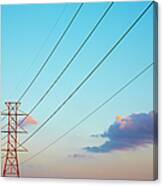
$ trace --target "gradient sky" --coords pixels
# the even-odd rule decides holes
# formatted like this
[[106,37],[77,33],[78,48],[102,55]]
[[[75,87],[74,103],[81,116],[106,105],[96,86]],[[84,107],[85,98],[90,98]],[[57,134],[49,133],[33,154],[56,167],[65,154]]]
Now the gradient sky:
[[[79,128],[75,130],[56,145],[31,161],[21,166],[22,176],[69,177],[107,178],[152,179],[153,155],[153,149],[152,145],[131,151],[121,151],[97,155],[83,151],[82,148],[86,146],[97,145],[103,143],[104,139],[97,139],[89,137],[93,134],[98,134],[104,132],[114,121],[117,115],[127,116],[133,113],[147,113],[153,109],[153,69],[151,68],[131,86],[113,100],[100,111],[90,118]],[[63,31],[79,4],[42,4],[38,5],[2,5],[2,100],[1,104],[7,100],[15,101],[27,86],[56,42],[58,38]],[[89,112],[121,87],[125,83],[149,64],[153,62],[153,7],[151,7],[134,29],[130,32],[126,38],[92,77],[60,112],[34,137],[26,145],[30,152],[21,155],[20,161],[22,161],[35,153],[71,127]],[[78,56],[71,67],[65,74],[41,105],[35,111],[32,116],[38,121],[38,125],[42,123],[45,119],[78,84],[86,75],[91,69],[106,53],[127,29],[142,11],[148,6],[149,2],[127,2],[123,3],[117,2],[113,6],[103,21],[89,41]],[[108,3],[85,3],[80,13],[46,67],[23,100],[21,106],[21,110],[28,112],[48,87],[53,80],[59,73],[100,17],[107,7]],[[54,24],[60,14],[65,7],[65,11],[56,28],[52,30]],[[83,155],[77,159],[70,156],[76,153]],[[37,126],[28,127],[29,133],[37,127]],[[44,46],[42,46],[49,33],[51,32],[50,36]],[[5,108],[4,103],[0,108]],[[19,138],[24,140],[25,136]],[[41,52],[37,56],[39,49]]]

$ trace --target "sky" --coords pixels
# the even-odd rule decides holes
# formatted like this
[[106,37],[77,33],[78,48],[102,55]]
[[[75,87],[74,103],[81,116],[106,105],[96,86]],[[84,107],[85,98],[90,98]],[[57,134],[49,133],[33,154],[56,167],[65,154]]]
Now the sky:
[[[150,117],[150,122],[154,124],[153,119],[150,114],[153,109],[153,68],[150,69],[119,95],[86,121],[82,126],[73,131],[63,139],[43,153],[25,164],[21,165],[21,176],[42,177],[90,178],[109,179],[153,179],[153,138],[151,138],[153,127],[145,139],[140,136],[136,136],[135,138],[141,139],[141,143],[135,142],[132,148],[113,150],[108,151],[108,145],[106,152],[100,151],[100,147],[107,142],[106,138],[110,139],[110,135],[103,137],[102,134],[107,134],[111,126],[117,126],[117,115],[122,123],[124,117],[128,124],[128,118],[132,118],[134,113],[138,119],[143,112],[146,117]],[[65,4],[2,5],[2,97],[1,108],[5,109],[4,101],[16,101],[22,93],[37,72],[41,65],[48,55],[69,22],[71,18],[79,6],[78,3]],[[41,130],[29,141],[25,145],[29,152],[20,155],[20,163],[37,152],[66,131],[79,121],[93,109],[106,99],[112,95],[128,81],[150,64],[154,62],[153,45],[153,26],[154,22],[153,18],[154,10],[153,5],[123,41],[106,60],[105,62],[78,92],[48,124]],[[38,127],[82,80],[121,36],[148,5],[151,2],[146,1],[142,2],[124,2],[126,3],[115,2],[107,14],[98,28],[77,57],[74,62],[47,97],[33,113],[31,117],[35,120],[34,125],[27,126],[29,134]],[[72,25],[57,49],[55,54],[51,57],[46,67],[21,102],[21,110],[28,113],[32,107],[46,90],[66,64],[87,35],[91,30],[107,7],[108,3],[85,3]],[[95,152],[92,147],[99,149],[99,153]],[[140,127],[137,123],[133,120],[135,127]],[[56,26],[56,20],[60,17],[61,18]],[[20,140],[27,138],[23,135]],[[144,123],[144,118],[139,122]],[[126,137],[130,140],[129,136]]]

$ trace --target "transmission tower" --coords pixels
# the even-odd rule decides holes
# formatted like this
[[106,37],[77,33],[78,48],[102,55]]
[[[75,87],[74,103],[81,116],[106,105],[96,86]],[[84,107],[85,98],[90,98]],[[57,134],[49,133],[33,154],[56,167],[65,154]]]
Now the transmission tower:
[[9,176],[16,177],[20,177],[19,160],[18,156],[18,152],[27,152],[27,149],[22,146],[19,142],[18,134],[21,133],[27,133],[27,131],[23,129],[23,127],[21,124],[19,125],[21,117],[23,117],[27,115],[28,114],[26,114],[19,112],[20,103],[18,102],[6,102],[5,104],[7,108],[6,113],[4,112],[0,113],[2,114],[0,115],[7,116],[8,120],[8,122],[6,126],[9,129],[5,130],[3,130],[0,132],[8,134],[6,135],[7,141],[5,147],[0,150],[5,151],[4,161],[3,166],[2,176],[6,177]]

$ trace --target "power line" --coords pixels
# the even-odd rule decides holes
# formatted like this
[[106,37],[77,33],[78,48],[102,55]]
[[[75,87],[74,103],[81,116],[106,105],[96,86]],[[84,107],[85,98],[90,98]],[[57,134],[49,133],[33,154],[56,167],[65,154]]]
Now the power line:
[[1,130],[7,127],[9,125],[7,124],[6,124],[2,126],[1,129]]
[[37,129],[21,143],[23,144],[30,140],[35,134],[49,122],[61,109],[77,92],[87,81],[95,72],[104,62],[108,57],[114,50],[123,40],[127,35],[134,27],[139,21],[152,5],[153,3],[154,2],[150,2],[150,3],[145,9],[137,18],[131,25],[127,30],[113,46],[104,56],[95,66],[91,71],[71,93],[57,108]]
[[101,109],[107,104],[114,98],[124,90],[136,80],[148,70],[152,67],[154,63],[152,63],[146,67],[140,72],[125,84],[117,91],[110,97],[103,102],[103,103],[98,106],[82,119],[71,128],[64,133],[53,141],[53,142],[49,144],[41,150],[29,158],[27,159],[23,162],[20,164],[23,164],[31,160],[37,156],[42,153],[55,144],[62,139],[71,132],[82,124],[93,115]]
[[[4,121],[6,117],[2,117],[0,120],[0,122]],[[3,112],[3,111],[2,110],[2,112]]]
[[7,139],[7,135],[5,136],[2,138],[1,137],[1,141],[5,139],[6,137]]
[[59,22],[64,14],[65,11],[67,7],[67,5],[64,5],[63,9],[62,10],[57,18],[57,19],[54,24],[49,31],[47,36],[41,45],[41,46],[37,52],[34,58],[31,62],[29,66],[25,70],[22,76],[18,82],[18,83],[15,89],[17,89],[15,90],[19,89],[20,86],[22,82],[23,77],[24,79],[24,74],[26,74],[31,70],[33,66],[35,61],[36,61],[40,54],[42,50],[42,49],[49,39],[51,35],[55,30]]
[[46,59],[39,70],[34,77],[30,83],[24,91],[23,93],[18,100],[19,101],[21,101],[24,97],[28,91],[34,83],[35,82],[37,78],[40,74],[47,64],[49,60],[52,56],[58,47],[60,43],[71,26],[75,19],[79,13],[84,3],[81,3],[73,16],[69,23],[64,31],[55,45]]
[[109,5],[104,12],[93,28],[89,33],[80,46],[76,51],[69,61],[58,76],[57,77],[52,83],[47,90],[43,95],[32,108],[28,114],[21,122],[22,124],[28,116],[35,110],[48,94],[51,90],[56,84],[63,75],[73,62],[77,56],[80,52],[87,42],[91,37],[104,18],[107,14],[111,8],[113,4],[113,2],[109,4]]

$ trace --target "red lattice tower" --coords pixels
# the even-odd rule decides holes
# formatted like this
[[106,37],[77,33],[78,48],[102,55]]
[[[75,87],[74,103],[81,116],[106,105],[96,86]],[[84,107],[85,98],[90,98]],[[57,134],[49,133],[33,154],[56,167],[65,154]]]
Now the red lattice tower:
[[4,149],[3,146],[1,150],[6,152],[5,156],[2,158],[4,158],[4,162],[2,176],[7,177],[7,176],[18,177],[20,176],[19,161],[18,156],[18,152],[25,152],[28,150],[25,148],[19,143],[18,138],[18,134],[21,133],[27,133],[19,123],[20,120],[19,117],[26,116],[26,114],[17,112],[19,111],[20,102],[6,102],[7,110],[6,114],[5,112],[1,113],[1,115],[9,117],[8,118],[8,122],[6,126],[9,129],[0,131],[3,133],[7,133],[6,139],[7,137],[7,142]]

